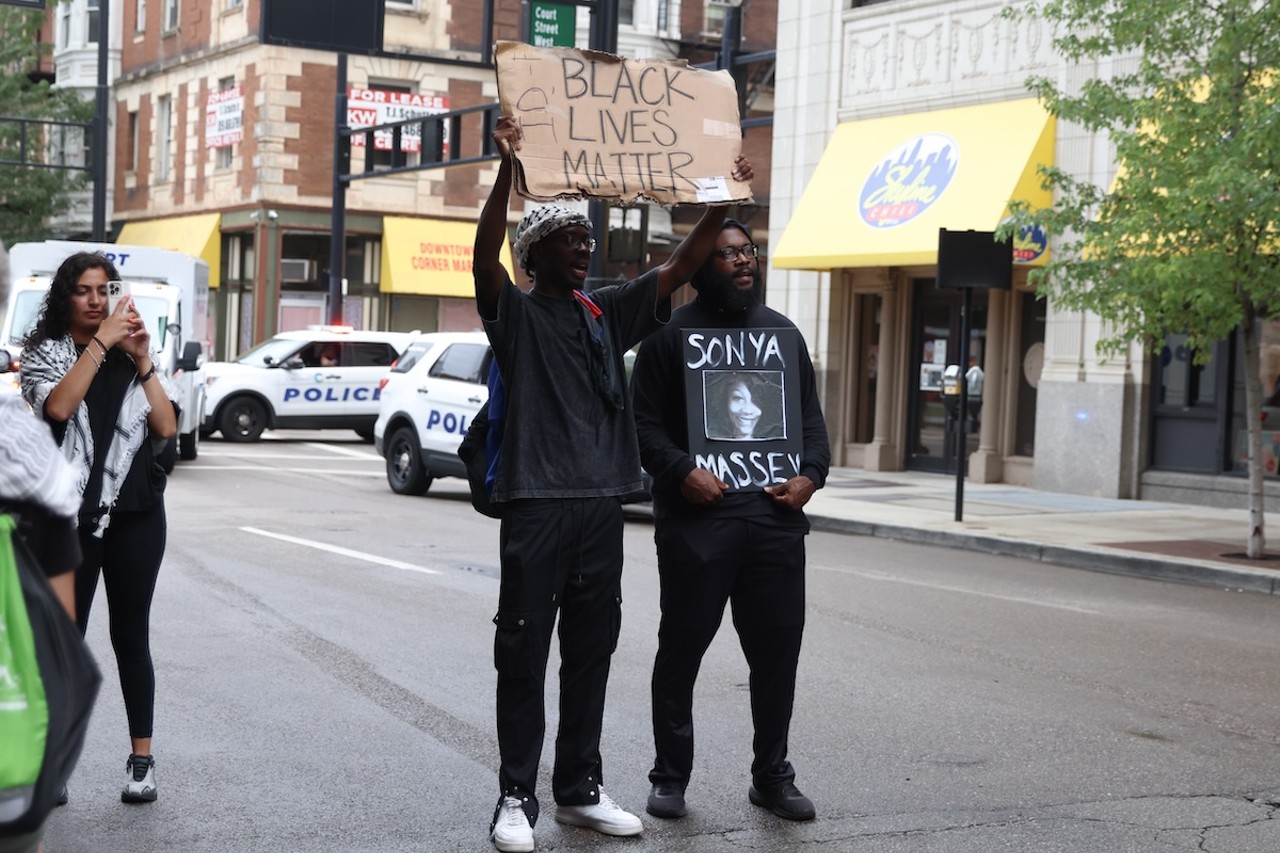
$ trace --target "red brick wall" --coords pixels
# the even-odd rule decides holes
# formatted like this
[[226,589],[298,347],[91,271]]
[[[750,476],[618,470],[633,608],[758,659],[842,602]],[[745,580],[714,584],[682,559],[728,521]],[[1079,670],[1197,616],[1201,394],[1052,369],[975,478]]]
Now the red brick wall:
[[257,182],[257,172],[253,164],[259,153],[253,130],[257,117],[255,105],[258,88],[258,71],[255,64],[245,66],[239,79],[243,94],[244,102],[243,125],[244,130],[242,142],[238,145],[242,166],[239,173],[239,187],[245,199],[250,199]]
[[[193,200],[198,205],[203,201],[205,188],[209,157],[206,145],[203,123],[198,122],[195,136],[193,142],[196,151],[193,187]],[[203,107],[207,102],[209,92],[206,78],[201,78],[194,90],[194,103]],[[197,115],[203,115],[201,110]]]
[[145,5],[145,15],[140,40],[135,41],[139,33],[136,11],[136,3],[131,0],[116,0],[112,4],[113,14],[123,14],[123,38],[121,65],[123,75],[211,46],[212,16],[218,14],[218,0],[179,0],[178,29],[168,32],[161,31],[164,0],[149,0]]
[[[462,51],[479,51],[482,38],[483,3],[478,0],[452,0],[451,17],[448,30],[452,49]],[[494,16],[494,40],[518,40],[520,33],[520,0],[497,0]]]
[[151,143],[152,138],[151,125],[153,110],[153,102],[150,95],[143,95],[140,100],[137,119],[138,123],[137,164],[135,187],[131,189],[125,187],[124,177],[129,160],[129,134],[128,111],[124,102],[116,102],[116,157],[113,165],[114,177],[113,209],[116,214],[145,210],[150,204],[149,188],[152,162]]
[[300,196],[316,195],[329,196],[332,184],[334,96],[336,80],[336,67],[303,62],[301,76],[289,80],[289,89],[300,94],[299,106],[286,108],[286,121],[299,123],[299,138],[285,140],[284,151],[298,157],[298,169],[285,172],[284,183],[297,187]]

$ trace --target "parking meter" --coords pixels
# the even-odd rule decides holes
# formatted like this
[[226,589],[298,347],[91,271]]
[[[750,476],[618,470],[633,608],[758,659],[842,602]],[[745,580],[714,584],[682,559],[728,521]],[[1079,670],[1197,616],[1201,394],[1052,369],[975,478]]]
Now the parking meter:
[[979,429],[979,414],[982,407],[983,397],[983,388],[985,379],[983,370],[975,363],[968,370],[965,375],[968,399],[966,408],[969,419],[968,429],[975,432]]
[[942,389],[942,401],[949,420],[957,417],[960,403],[960,365],[953,364],[947,366],[943,372]]

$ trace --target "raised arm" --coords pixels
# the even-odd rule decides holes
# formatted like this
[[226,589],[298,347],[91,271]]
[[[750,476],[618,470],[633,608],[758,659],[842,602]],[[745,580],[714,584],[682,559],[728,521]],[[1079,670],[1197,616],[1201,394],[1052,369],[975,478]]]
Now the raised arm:
[[[694,228],[677,247],[668,260],[658,268],[657,300],[660,305],[678,288],[687,282],[705,260],[713,248],[726,216],[726,206],[708,206]],[[753,177],[753,170],[747,158],[740,155],[736,160],[732,175],[735,180],[749,182]]]
[[477,307],[481,317],[486,320],[496,319],[499,297],[508,277],[500,262],[501,247],[507,238],[507,214],[512,181],[512,151],[519,150],[522,134],[518,119],[512,116],[503,116],[499,120],[492,134],[502,158],[494,185],[479,218],[474,247],[473,270]]

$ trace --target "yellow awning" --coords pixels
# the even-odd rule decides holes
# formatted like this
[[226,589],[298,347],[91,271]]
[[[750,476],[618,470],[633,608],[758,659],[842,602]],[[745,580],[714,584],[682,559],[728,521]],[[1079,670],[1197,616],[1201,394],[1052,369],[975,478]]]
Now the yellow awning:
[[[472,272],[472,259],[477,223],[472,221],[384,217],[380,292],[392,293],[473,298],[475,293]],[[504,241],[501,256],[501,263],[515,279],[509,245]]]
[[219,212],[126,223],[116,240],[121,244],[147,246],[180,252],[203,259],[209,267],[209,286],[216,289],[220,284],[220,269],[221,253]]
[[[823,270],[848,267],[922,265],[935,264],[939,229],[992,231],[1003,220],[1010,199],[1026,200],[1034,207],[1048,207],[1051,193],[1042,189],[1035,167],[1054,163],[1054,122],[1034,98],[1016,101],[849,122],[839,125],[770,258],[777,268]],[[1022,263],[1043,263],[1048,252],[1042,233],[1015,239],[1015,256]]]

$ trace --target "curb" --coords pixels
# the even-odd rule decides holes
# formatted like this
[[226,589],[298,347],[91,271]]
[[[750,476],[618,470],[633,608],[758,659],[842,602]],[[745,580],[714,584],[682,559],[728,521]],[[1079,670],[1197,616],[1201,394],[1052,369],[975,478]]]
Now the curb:
[[868,536],[931,546],[953,548],[1029,560],[1076,569],[1180,583],[1273,595],[1280,594],[1280,576],[1225,566],[1213,566],[1198,562],[1173,561],[1130,554],[1100,547],[1070,547],[975,534],[855,521],[808,513],[811,528],[823,531]]

